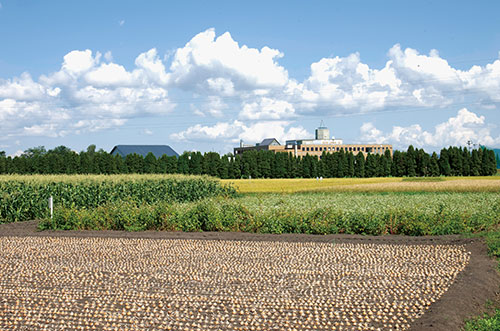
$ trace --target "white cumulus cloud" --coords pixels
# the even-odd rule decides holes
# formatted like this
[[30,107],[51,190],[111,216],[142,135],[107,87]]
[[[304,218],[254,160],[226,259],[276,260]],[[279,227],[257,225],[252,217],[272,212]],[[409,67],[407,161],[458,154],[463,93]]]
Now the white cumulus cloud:
[[249,90],[259,88],[268,88],[284,86],[288,80],[288,72],[275,61],[284,55],[279,51],[265,46],[261,49],[251,48],[245,45],[241,46],[233,39],[228,31],[216,38],[215,29],[208,29],[192,38],[184,47],[176,50],[170,68],[172,75],[172,84],[188,89],[196,88],[202,90],[221,91],[228,94],[233,90]]
[[210,140],[214,141],[216,140],[222,143],[237,143],[240,139],[247,143],[256,143],[268,138],[275,138],[281,143],[285,143],[286,140],[302,138],[310,138],[313,136],[308,131],[301,126],[290,126],[290,122],[284,121],[269,121],[259,122],[249,125],[247,125],[240,121],[236,120],[232,122],[220,122],[211,126],[205,126],[198,124],[190,127],[184,131],[170,135],[171,139],[182,141],[189,141],[193,142]]
[[286,101],[280,100],[276,100],[268,97],[264,97],[259,100],[252,102],[248,103],[244,103],[241,111],[239,115],[242,119],[259,120],[280,119],[293,117],[296,115],[294,106],[290,103]]
[[392,131],[385,133],[378,129],[371,123],[364,123],[360,129],[360,140],[364,142],[379,143],[388,143],[393,144],[397,147],[404,148],[411,144],[417,148],[428,147],[432,148],[446,146],[465,146],[470,139],[473,143],[490,146],[494,146],[500,143],[500,136],[495,137],[492,132],[492,127],[485,122],[485,118],[463,108],[457,112],[456,116],[450,118],[446,121],[435,126],[433,131],[425,131],[419,124],[415,124],[405,127],[397,126],[393,126]]
[[[26,72],[17,77],[0,79],[0,119],[4,136],[35,135],[60,136],[73,129],[80,133],[120,126],[133,118],[151,116],[166,116],[174,110],[188,114],[225,118],[218,126],[192,126],[174,135],[179,139],[190,133],[211,138],[218,131],[232,139],[251,138],[254,129],[254,142],[263,137],[265,131],[260,125],[282,138],[295,134],[288,121],[296,121],[311,115],[320,116],[376,112],[387,110],[431,108],[437,110],[453,107],[496,109],[500,103],[500,59],[483,66],[473,66],[467,70],[455,69],[435,49],[424,55],[411,48],[404,48],[397,44],[388,50],[386,64],[380,68],[374,68],[363,62],[361,54],[354,53],[344,57],[336,56],[322,58],[310,65],[310,75],[301,81],[289,77],[288,70],[278,62],[284,55],[280,50],[267,46],[256,48],[239,43],[227,31],[218,36],[213,29],[208,29],[196,35],[183,46],[171,51],[172,56],[166,58],[154,48],[138,54],[131,69],[115,62],[110,51],[103,54],[88,49],[72,51],[63,56],[60,68],[36,78]],[[492,130],[488,125],[471,121],[472,116],[460,112],[456,117],[464,123],[459,129],[455,122],[446,124],[446,130],[455,130],[453,135],[426,132],[417,124],[407,127],[396,127],[390,136],[367,124],[363,128],[363,134],[374,141],[397,140],[401,142],[418,140],[422,144],[432,144],[434,140],[449,142],[461,140],[464,135],[478,134],[475,138],[490,141],[486,130]],[[306,132],[298,129],[297,134]]]

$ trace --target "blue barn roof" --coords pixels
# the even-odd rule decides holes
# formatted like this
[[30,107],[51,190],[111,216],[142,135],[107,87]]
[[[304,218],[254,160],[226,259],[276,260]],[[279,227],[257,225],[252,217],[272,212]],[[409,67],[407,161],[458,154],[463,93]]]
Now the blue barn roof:
[[126,155],[135,153],[144,157],[151,151],[157,159],[165,154],[168,156],[174,156],[179,157],[178,153],[173,150],[170,146],[166,145],[117,145],[111,150],[110,154],[115,155],[121,155],[122,157],[126,157]]

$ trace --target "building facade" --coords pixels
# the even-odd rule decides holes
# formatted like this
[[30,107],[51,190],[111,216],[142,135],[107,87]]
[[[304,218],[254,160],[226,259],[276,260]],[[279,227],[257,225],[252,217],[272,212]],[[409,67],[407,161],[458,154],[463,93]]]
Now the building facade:
[[324,152],[329,153],[333,153],[343,151],[347,153],[351,152],[355,155],[362,152],[365,156],[369,153],[374,154],[383,154],[388,150],[392,154],[393,150],[392,145],[386,144],[344,144],[341,139],[329,138],[329,130],[325,127],[316,128],[316,135],[315,139],[310,139],[290,140],[286,141],[285,145],[281,145],[276,139],[272,138],[264,139],[261,143],[251,146],[240,143],[240,147],[234,148],[234,155],[240,155],[246,151],[253,150],[268,150],[276,152],[285,152],[293,155],[297,157],[302,157],[308,154],[311,155],[321,156]]

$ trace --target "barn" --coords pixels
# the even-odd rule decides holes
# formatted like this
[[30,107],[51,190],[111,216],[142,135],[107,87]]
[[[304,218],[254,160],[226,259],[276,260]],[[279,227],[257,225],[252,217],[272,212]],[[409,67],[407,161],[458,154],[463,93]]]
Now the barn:
[[125,157],[130,154],[137,154],[146,157],[147,154],[151,152],[157,159],[164,155],[170,156],[174,156],[178,157],[180,155],[167,145],[117,145],[111,150],[110,154],[115,155],[119,155]]

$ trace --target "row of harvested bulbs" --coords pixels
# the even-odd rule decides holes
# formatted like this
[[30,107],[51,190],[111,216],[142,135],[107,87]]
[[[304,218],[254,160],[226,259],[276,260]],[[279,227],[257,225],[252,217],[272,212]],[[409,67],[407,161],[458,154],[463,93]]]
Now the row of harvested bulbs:
[[97,238],[0,237],[0,329],[60,330],[64,329],[135,330],[143,329],[168,330],[404,330],[444,293],[468,263],[469,254],[462,245],[403,245],[267,242]]

